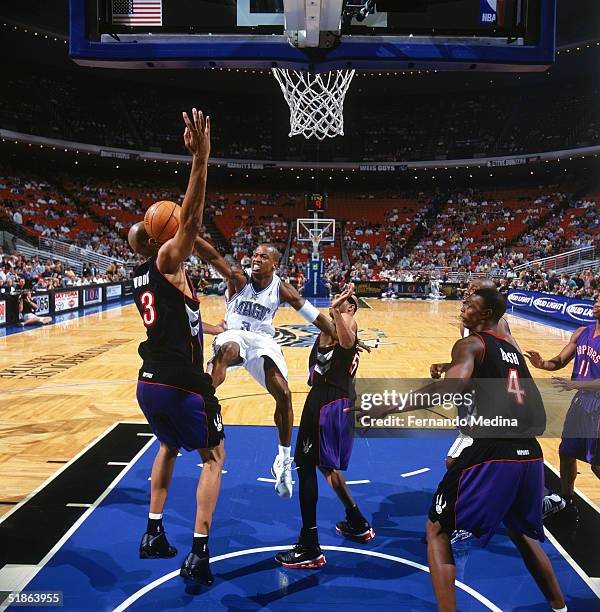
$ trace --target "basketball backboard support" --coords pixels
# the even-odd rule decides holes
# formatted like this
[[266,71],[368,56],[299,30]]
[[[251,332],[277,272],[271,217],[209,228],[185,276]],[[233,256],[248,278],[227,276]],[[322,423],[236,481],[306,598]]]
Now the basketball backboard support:
[[312,218],[301,218],[297,219],[296,232],[296,237],[298,242],[305,243],[310,242],[312,245],[312,255],[313,259],[317,259],[319,254],[319,245],[322,243],[331,243],[335,242],[335,219],[321,219],[316,216]]
[[[340,24],[340,36],[335,36],[330,48],[304,49],[290,45],[285,33],[286,15],[283,4],[292,0],[118,0],[70,0],[70,55],[78,64],[116,68],[292,68],[317,72],[341,69],[384,71],[442,70],[543,71],[554,62],[556,0],[410,0],[401,3],[390,0],[376,0],[374,13],[361,22],[354,19]],[[138,7],[153,6],[147,19]],[[319,0],[324,4],[341,0]]]

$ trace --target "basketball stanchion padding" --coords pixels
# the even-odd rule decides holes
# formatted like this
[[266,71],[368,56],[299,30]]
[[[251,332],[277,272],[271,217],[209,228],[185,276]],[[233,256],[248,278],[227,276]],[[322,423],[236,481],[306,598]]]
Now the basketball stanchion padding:
[[279,84],[290,109],[290,137],[301,134],[307,139],[314,136],[319,140],[344,134],[344,122],[343,111],[345,97],[356,70],[338,70],[317,74],[289,69],[273,68],[272,71]]

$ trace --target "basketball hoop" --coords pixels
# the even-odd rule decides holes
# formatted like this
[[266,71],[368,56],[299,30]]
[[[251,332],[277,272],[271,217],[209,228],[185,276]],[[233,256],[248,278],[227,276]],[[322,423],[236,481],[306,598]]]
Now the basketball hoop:
[[279,84],[290,110],[290,137],[301,134],[307,139],[313,136],[320,140],[344,134],[344,123],[343,110],[345,97],[356,70],[339,70],[316,74],[289,69],[273,68],[272,71]]

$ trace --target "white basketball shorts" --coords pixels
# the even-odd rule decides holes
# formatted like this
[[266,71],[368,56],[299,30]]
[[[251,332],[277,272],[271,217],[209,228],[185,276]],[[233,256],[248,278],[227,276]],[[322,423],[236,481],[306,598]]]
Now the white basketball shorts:
[[216,336],[212,344],[213,352],[213,357],[217,354],[219,347],[228,342],[236,343],[239,347],[239,351],[242,362],[229,368],[244,367],[255,380],[266,389],[264,366],[264,358],[268,357],[273,361],[285,379],[288,380],[288,370],[280,347],[271,336],[264,334],[250,331],[230,329]]

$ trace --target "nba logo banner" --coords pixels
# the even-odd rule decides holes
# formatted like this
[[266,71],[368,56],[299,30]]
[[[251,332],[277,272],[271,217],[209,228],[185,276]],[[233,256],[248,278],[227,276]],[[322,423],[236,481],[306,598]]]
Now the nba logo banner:
[[495,26],[497,23],[497,4],[498,0],[480,0],[480,25],[490,25]]

